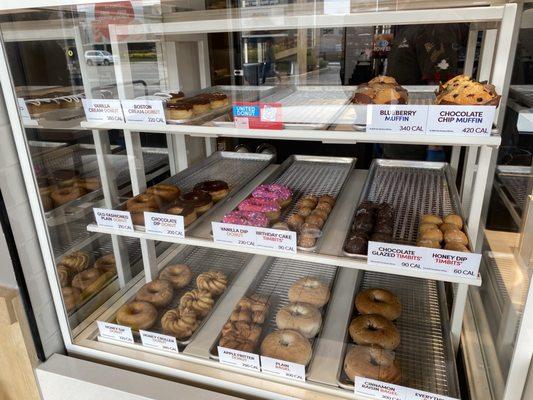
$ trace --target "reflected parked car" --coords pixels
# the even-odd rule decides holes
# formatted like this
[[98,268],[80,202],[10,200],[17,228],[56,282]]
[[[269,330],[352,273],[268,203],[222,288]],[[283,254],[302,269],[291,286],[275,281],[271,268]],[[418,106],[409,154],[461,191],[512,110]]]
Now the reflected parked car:
[[110,52],[103,50],[90,50],[85,52],[85,58],[87,65],[109,65],[114,63],[114,56]]

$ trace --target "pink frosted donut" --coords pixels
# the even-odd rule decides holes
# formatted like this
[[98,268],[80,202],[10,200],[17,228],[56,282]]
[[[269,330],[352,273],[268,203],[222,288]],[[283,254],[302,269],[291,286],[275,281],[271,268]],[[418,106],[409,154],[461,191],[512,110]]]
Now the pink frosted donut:
[[261,185],[256,188],[252,193],[252,197],[257,198],[261,198],[275,200],[279,202],[282,207],[286,206],[290,201],[292,197],[292,191],[285,186],[277,184],[271,184],[267,185]]
[[251,198],[246,199],[239,204],[238,209],[241,211],[256,212],[265,213],[270,221],[277,220],[280,215],[280,205],[277,201],[269,199],[263,198],[255,198],[251,197]]
[[268,217],[263,213],[257,212],[239,211],[235,210],[224,216],[222,222],[232,224],[252,226],[261,227],[267,227],[269,222]]

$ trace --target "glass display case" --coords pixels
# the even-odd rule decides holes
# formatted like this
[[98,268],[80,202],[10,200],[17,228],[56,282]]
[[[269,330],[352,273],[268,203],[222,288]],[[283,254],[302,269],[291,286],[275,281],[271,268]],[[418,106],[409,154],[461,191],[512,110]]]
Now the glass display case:
[[510,82],[517,43],[528,44],[519,22],[528,20],[523,5],[501,1],[323,1],[151,1],[147,0],[22,9],[0,13],[0,78],[40,240],[67,352],[213,388],[261,398],[280,398],[288,393],[299,398],[386,398],[413,399],[418,397],[520,399],[533,351],[527,340],[532,324],[530,291],[532,218],[531,141],[517,145],[512,109],[528,122],[517,93],[530,82]]

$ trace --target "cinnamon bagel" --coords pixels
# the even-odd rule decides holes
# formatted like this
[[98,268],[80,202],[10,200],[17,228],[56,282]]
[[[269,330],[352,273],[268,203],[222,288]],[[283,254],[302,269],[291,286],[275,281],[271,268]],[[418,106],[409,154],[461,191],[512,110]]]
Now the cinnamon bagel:
[[368,315],[364,315],[354,318],[349,325],[349,333],[353,341],[357,344],[367,346],[371,345],[390,350],[396,349],[400,343],[400,334],[398,330],[391,321],[380,315],[374,314],[370,314]]
[[378,314],[392,321],[396,320],[401,314],[402,307],[400,301],[394,294],[387,290],[374,288],[375,289],[370,289],[364,290],[358,293],[355,300],[355,305],[360,314]]
[[397,384],[401,382],[401,374],[399,364],[393,353],[383,349],[364,346],[353,346],[347,353],[344,363],[344,370],[348,378],[353,381],[356,376],[363,377],[390,383]]

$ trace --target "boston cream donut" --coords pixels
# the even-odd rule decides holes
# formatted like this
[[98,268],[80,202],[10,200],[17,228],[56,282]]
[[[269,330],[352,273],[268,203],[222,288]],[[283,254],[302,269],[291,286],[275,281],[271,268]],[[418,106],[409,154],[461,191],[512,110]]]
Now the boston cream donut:
[[276,323],[279,329],[289,329],[297,331],[307,338],[313,338],[318,332],[320,328],[322,320],[321,314],[318,308],[306,303],[291,303],[279,310],[276,316]]
[[122,306],[117,312],[116,319],[118,324],[128,326],[135,330],[148,329],[154,325],[157,317],[157,309],[150,303],[142,301],[134,301]]
[[401,375],[398,361],[395,358],[393,353],[379,348],[363,346],[354,346],[347,353],[344,363],[344,370],[348,378],[353,381],[356,376],[363,377],[396,384],[400,383]]
[[77,288],[83,291],[98,279],[102,273],[99,269],[93,267],[85,270],[76,274],[72,280],[72,286]]
[[278,330],[267,335],[263,341],[260,349],[261,355],[273,358],[287,361],[305,365],[309,363],[312,353],[312,349],[308,340],[298,332],[291,330]]
[[217,296],[223,293],[227,286],[227,278],[222,272],[218,271],[210,271],[199,274],[196,280],[196,282],[199,289],[209,291],[213,296]]
[[179,309],[188,308],[193,310],[198,316],[203,318],[207,315],[214,305],[214,301],[209,291],[195,289],[185,293],[180,299]]
[[402,307],[400,301],[394,294],[387,290],[383,289],[367,289],[358,293],[355,300],[355,305],[360,314],[378,314],[392,321],[396,320],[401,314]]
[[183,264],[174,264],[166,267],[159,275],[159,279],[166,280],[172,283],[175,289],[179,289],[184,287],[188,285],[192,278],[192,271],[187,265]]
[[159,183],[159,184],[149,187],[146,191],[146,193],[155,195],[162,199],[162,201],[168,203],[178,198],[179,198],[181,192],[178,187],[170,184]]
[[89,256],[86,252],[80,251],[76,251],[64,256],[60,260],[59,264],[61,264],[67,267],[73,272],[80,272],[87,268],[89,260]]
[[294,303],[299,302],[304,302],[320,307],[324,306],[329,301],[330,291],[327,285],[326,285],[318,279],[314,277],[305,277],[297,280],[290,288],[288,294],[289,300]]
[[165,334],[171,335],[180,340],[184,340],[190,338],[197,328],[199,324],[196,317],[196,313],[190,308],[181,308],[177,309],[172,309],[167,311],[163,316],[161,320],[161,325]]
[[398,330],[391,321],[380,315],[373,314],[358,316],[352,320],[349,327],[349,333],[353,341],[358,345],[371,346],[377,346],[389,350],[394,350],[400,344],[400,334]]
[[169,281],[157,279],[147,283],[141,287],[137,293],[135,298],[137,301],[141,301],[148,302],[154,305],[155,307],[160,308],[167,306],[172,300],[173,296],[173,290],[172,285]]
[[228,195],[229,191],[229,187],[227,183],[221,180],[214,180],[210,181],[206,181],[199,183],[194,186],[194,191],[203,191],[208,192],[211,196],[214,202],[218,202],[219,201]]

